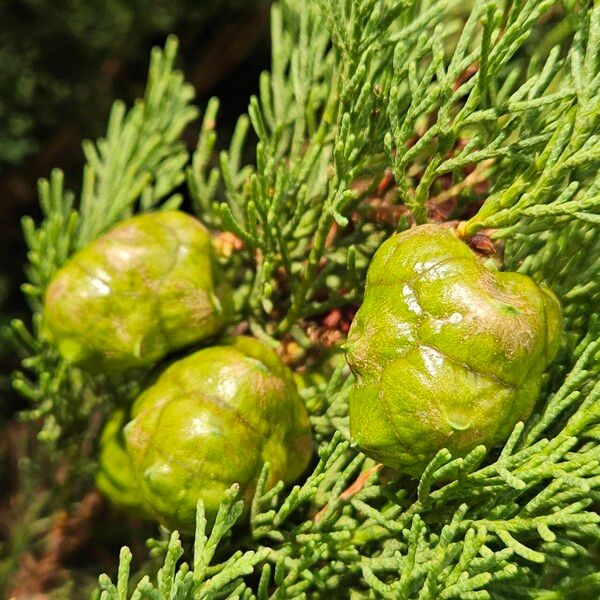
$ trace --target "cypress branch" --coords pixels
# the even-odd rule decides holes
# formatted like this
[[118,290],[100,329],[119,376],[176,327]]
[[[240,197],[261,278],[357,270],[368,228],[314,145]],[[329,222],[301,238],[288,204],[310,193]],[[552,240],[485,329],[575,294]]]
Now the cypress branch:
[[[331,359],[332,377],[303,390],[319,449],[319,460],[311,475],[288,491],[281,484],[266,492],[268,464],[262,472],[250,510],[250,529],[232,541],[230,533],[243,510],[234,487],[225,499],[209,535],[202,505],[198,507],[193,553],[185,552],[177,533],[171,533],[161,569],[130,586],[131,553],[124,548],[116,582],[102,575],[98,590],[102,599],[323,597],[343,590],[357,598],[512,598],[557,597],[543,586],[560,578],[560,594],[580,594],[584,584],[597,591],[598,514],[594,504],[600,496],[600,354],[598,318],[600,247],[598,228],[600,189],[594,178],[600,161],[600,7],[569,4],[563,26],[548,20],[554,4],[548,0],[527,0],[502,6],[479,0],[466,9],[457,2],[321,1],[285,0],[274,5],[272,15],[272,63],[226,149],[216,158],[218,101],[209,101],[191,164],[179,136],[194,114],[190,88],[173,68],[175,42],[154,54],[145,99],[128,112],[117,103],[105,139],[86,146],[87,167],[80,201],[64,189],[60,171],[39,186],[45,220],[38,228],[29,220],[23,224],[31,252],[26,293],[38,312],[46,283],[71,254],[130,213],[178,203],[170,194],[186,178],[196,214],[212,228],[234,234],[238,247],[223,260],[228,280],[235,282],[237,321],[274,347],[291,338],[305,353],[322,350],[311,329],[319,315],[359,304],[369,260],[385,236],[416,222],[461,219],[458,231],[466,240],[485,229],[505,244],[503,268],[518,270],[552,287],[562,298],[569,339],[548,375],[538,412],[526,423],[518,424],[501,451],[479,447],[463,458],[441,450],[416,483],[380,468],[350,445],[346,399],[352,379],[342,360]],[[26,357],[14,384],[34,404],[30,416],[46,418],[42,437],[56,441],[79,430],[92,411],[108,411],[119,399],[134,394],[144,374],[110,382],[70,367],[39,339],[38,315],[32,332],[16,322],[11,331]],[[253,162],[243,164],[254,135]]]

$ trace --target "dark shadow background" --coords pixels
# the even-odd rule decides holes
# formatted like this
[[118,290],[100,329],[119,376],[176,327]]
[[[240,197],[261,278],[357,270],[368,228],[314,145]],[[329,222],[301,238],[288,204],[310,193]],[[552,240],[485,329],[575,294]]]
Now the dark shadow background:
[[[103,136],[110,107],[114,99],[121,98],[129,104],[143,93],[150,51],[154,45],[163,45],[167,34],[174,33],[180,38],[179,66],[197,90],[197,103],[202,109],[210,96],[217,95],[221,102],[219,117],[219,142],[224,145],[239,115],[246,111],[250,95],[257,91],[259,73],[269,65],[268,31],[269,0],[2,0],[0,9],[0,327],[16,316],[27,319],[28,309],[19,288],[24,279],[26,252],[19,220],[27,214],[40,219],[36,192],[37,178],[48,176],[53,167],[65,170],[67,187],[78,192],[83,163],[81,139]],[[10,390],[9,373],[19,366],[14,350],[0,340],[0,424],[24,405]],[[196,144],[197,122],[185,134],[190,150]]]

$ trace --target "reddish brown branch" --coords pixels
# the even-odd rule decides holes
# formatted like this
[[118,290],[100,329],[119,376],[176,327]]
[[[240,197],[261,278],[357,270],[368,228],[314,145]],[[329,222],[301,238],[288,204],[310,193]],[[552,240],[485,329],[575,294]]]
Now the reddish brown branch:
[[[372,474],[377,472],[384,466],[381,464],[377,464],[372,467],[361,472],[355,481],[339,495],[339,499],[346,500],[348,499],[363,489],[367,481]],[[327,506],[325,506],[314,515],[313,521],[317,522],[321,519],[327,508]]]
[[30,553],[25,554],[21,560],[18,572],[15,576],[14,587],[9,597],[18,600],[42,599],[47,597],[47,592],[62,582],[68,575],[63,563],[67,557],[71,556],[88,542],[92,534],[94,522],[103,508],[103,500],[98,492],[92,491],[84,497],[77,507],[75,513],[71,515],[64,511],[57,514],[48,534],[44,551],[39,558]]

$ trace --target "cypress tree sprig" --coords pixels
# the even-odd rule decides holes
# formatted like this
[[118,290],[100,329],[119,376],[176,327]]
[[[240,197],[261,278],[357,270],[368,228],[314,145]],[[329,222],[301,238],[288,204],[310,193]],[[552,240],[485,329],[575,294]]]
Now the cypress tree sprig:
[[600,160],[599,139],[600,131],[600,106],[596,91],[600,83],[600,9],[597,5],[588,12],[582,10],[577,32],[561,74],[561,91],[551,94],[556,98],[560,97],[560,104],[551,108],[548,114],[553,133],[541,149],[539,155],[510,187],[504,187],[489,196],[478,214],[464,225],[464,234],[469,235],[483,228],[501,228],[511,226],[523,220],[537,221],[536,228],[540,226],[539,218],[548,226],[554,223],[574,219],[595,222],[600,205],[600,191],[595,176]]
[[[373,173],[382,175],[385,167],[381,141],[386,127],[383,110],[389,73],[385,71],[394,50],[386,41],[398,27],[407,43],[432,29],[443,17],[447,2],[431,8],[424,7],[423,19],[411,22],[409,4],[370,1],[362,4],[308,3],[289,0],[274,7],[272,15],[272,72],[261,77],[260,96],[251,100],[248,114],[258,141],[255,167],[240,170],[240,149],[246,130],[245,116],[238,127],[230,151],[220,154],[220,171],[207,170],[206,149],[214,145],[214,131],[202,130],[192,169],[188,173],[191,193],[205,211],[209,205],[207,190],[214,192],[218,172],[223,185],[225,200],[212,206],[208,219],[235,234],[246,244],[255,277],[248,283],[246,305],[259,323],[278,321],[278,333],[289,331],[299,319],[357,299],[356,294],[341,294],[349,262],[364,275],[368,260],[386,231],[374,232],[367,222],[360,231],[331,243],[327,240],[335,227],[345,229],[351,209],[374,190]],[[328,30],[322,26],[322,19],[331,24],[347,24],[347,31]],[[368,176],[369,184],[360,192],[354,185],[357,177]],[[332,291],[326,301],[313,299],[325,287]],[[213,103],[208,123],[213,123],[215,107]],[[281,284],[280,271],[285,274],[285,290]]]
[[[464,218],[487,198],[482,209],[457,229],[466,238],[487,227],[498,228],[491,236],[505,241],[504,267],[527,273],[557,290],[564,303],[569,340],[547,378],[538,413],[517,426],[502,450],[479,447],[463,458],[441,450],[417,483],[374,465],[351,446],[347,426],[347,392],[352,378],[341,362],[328,383],[304,391],[321,456],[313,472],[290,491],[280,484],[266,491],[267,467],[262,473],[250,512],[250,526],[233,539],[229,534],[242,512],[234,491],[226,498],[210,535],[200,506],[193,555],[185,557],[177,534],[171,536],[162,570],[138,584],[132,598],[242,598],[321,597],[339,592],[361,598],[528,598],[558,577],[565,595],[585,581],[597,591],[598,514],[594,504],[600,497],[600,373],[597,312],[600,290],[597,277],[600,253],[597,220],[599,191],[593,177],[598,165],[598,7],[572,3],[566,28],[544,23],[540,17],[552,18],[550,0],[528,0],[499,7],[486,0],[476,1],[466,10],[453,1],[400,3],[375,0],[319,2],[287,0],[274,5],[272,24],[273,54],[271,73],[262,75],[259,94],[239,122],[228,150],[215,160],[217,102],[210,101],[187,179],[198,216],[212,227],[234,234],[238,244],[227,260],[228,279],[235,283],[238,318],[247,322],[252,332],[275,346],[289,334],[308,350],[318,344],[306,334],[306,322],[325,312],[360,301],[368,261],[383,238],[415,221],[440,220],[438,212],[450,200],[453,209],[441,218]],[[32,250],[29,292],[37,309],[46,283],[68,255],[132,211],[149,209],[171,192],[184,175],[184,152],[176,137],[194,111],[188,107],[189,89],[172,73],[172,50],[157,54],[144,110],[134,108],[129,121],[116,110],[106,141],[87,151],[95,175],[86,177],[85,202],[78,206],[56,173],[41,190],[47,218],[39,229],[26,225]],[[47,416],[45,435],[56,440],[65,427],[84,420],[93,406],[106,407],[132,392],[121,382],[89,377],[61,362],[37,335],[16,324],[12,334],[21,340],[33,377],[17,376],[17,384],[36,406],[35,416]],[[103,575],[99,586],[104,598],[128,598],[130,554],[124,550],[116,585]],[[257,139],[254,164],[243,165],[251,126]],[[394,215],[388,222],[373,215],[373,200]],[[133,373],[126,382],[135,389],[137,376]]]

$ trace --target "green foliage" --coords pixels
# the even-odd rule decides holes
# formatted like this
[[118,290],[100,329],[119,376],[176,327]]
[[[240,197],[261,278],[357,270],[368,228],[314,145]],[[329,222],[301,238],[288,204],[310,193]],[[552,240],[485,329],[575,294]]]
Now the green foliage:
[[[334,244],[325,243],[333,223],[343,228],[349,223],[346,214],[373,190],[373,184],[361,192],[351,188],[355,179],[383,172],[382,140],[386,121],[382,118],[380,93],[373,93],[382,67],[392,54],[389,47],[378,54],[380,38],[403,5],[393,8],[387,3],[348,4],[349,15],[333,15],[328,2],[322,5],[333,22],[355,18],[357,24],[344,42],[344,50],[330,44],[329,32],[320,25],[320,8],[314,3],[288,2],[272,8],[272,71],[261,76],[259,97],[251,98],[249,116],[258,140],[255,166],[240,167],[241,148],[248,128],[248,117],[241,117],[228,152],[220,154],[220,169],[207,170],[208,156],[216,140],[212,128],[217,105],[210,105],[189,176],[190,187],[199,214],[221,229],[233,231],[257,259],[245,278],[246,293],[242,300],[242,308],[254,324],[267,326],[269,333],[286,332],[295,326],[300,319],[355,300],[360,296],[358,269],[364,272],[369,257],[386,234],[369,223],[359,223],[355,232],[344,232]],[[226,201],[214,202],[214,192],[221,179]],[[328,297],[316,300],[313,296],[328,287]],[[425,26],[405,32],[408,37],[416,36]],[[431,20],[439,19],[439,11],[433,8]],[[344,287],[348,292],[343,298],[339,292]],[[283,271],[285,284],[279,275]]]
[[[331,1],[282,0],[272,8],[272,72],[261,77],[259,94],[239,122],[228,149],[215,160],[217,101],[208,103],[196,152],[185,172],[195,211],[210,227],[233,233],[243,243],[223,261],[228,280],[236,286],[237,323],[274,346],[293,339],[311,358],[323,350],[311,330],[328,311],[360,304],[368,261],[384,238],[414,221],[460,219],[459,233],[466,238],[492,227],[491,236],[505,241],[505,265],[546,282],[564,301],[569,340],[545,381],[537,413],[525,424],[518,424],[502,451],[478,447],[462,459],[440,450],[418,483],[381,470],[351,446],[348,437],[347,399],[352,380],[339,356],[329,360],[336,367],[326,383],[304,388],[321,458],[311,475],[292,489],[259,487],[251,507],[251,527],[230,532],[242,509],[231,491],[209,537],[200,505],[192,564],[176,565],[184,550],[173,533],[162,570],[128,591],[131,554],[124,549],[116,586],[104,575],[100,582],[103,598],[244,598],[350,596],[357,598],[538,598],[597,597],[600,591],[598,572],[600,365],[598,286],[600,196],[594,178],[600,163],[600,6],[567,2],[561,7],[548,0],[524,0],[503,5],[481,0],[466,8],[458,1],[335,0]],[[127,113],[117,104],[105,141],[87,148],[88,165],[80,202],[64,191],[58,171],[40,189],[46,220],[38,227],[25,222],[31,261],[26,292],[37,312],[48,279],[72,252],[133,212],[179,202],[170,195],[182,180],[187,157],[178,137],[193,115],[190,89],[172,68],[175,47],[171,41],[164,52],[154,52],[146,98]],[[42,437],[54,440],[77,439],[90,415],[130,396],[142,377],[134,372],[124,381],[93,378],[64,364],[38,337],[38,320],[33,334],[17,322],[12,334],[21,340],[29,375],[17,375],[15,385],[35,404],[31,416],[46,418]],[[242,162],[254,135],[257,141],[254,163]],[[393,173],[396,186],[385,193],[386,169]],[[372,206],[383,207],[394,218],[380,220]]]
[[[600,14],[597,10],[581,11],[576,35],[566,57],[560,61],[558,47],[553,48],[543,65],[534,63],[540,70],[508,98],[507,109],[516,113],[522,122],[515,132],[519,134],[519,144],[527,143],[531,158],[506,165],[500,161],[499,168],[515,169],[508,180],[506,174],[486,200],[481,210],[465,226],[467,234],[485,227],[504,228],[528,220],[530,231],[542,231],[559,222],[575,219],[598,224],[598,194],[600,190],[596,175],[600,157],[598,146],[598,133],[600,121],[600,99],[597,94],[600,78],[598,49],[600,42]],[[539,137],[534,143],[530,134],[534,132]],[[502,114],[498,112],[492,118],[499,120]],[[514,124],[509,121],[508,130],[513,130]]]
[[[236,500],[239,487],[234,485],[226,494],[220,507],[209,535],[207,535],[207,522],[202,501],[198,502],[192,569],[186,563],[176,566],[183,552],[177,530],[171,534],[166,551],[164,566],[157,572],[156,583],[149,576],[143,577],[133,594],[138,598],[176,598],[180,600],[187,598],[211,598],[218,592],[225,590],[234,591],[240,587],[240,578],[251,573],[257,565],[263,562],[268,554],[267,549],[234,553],[225,563],[216,567],[209,566],[216,550],[223,538],[227,537],[243,509],[242,502]],[[100,577],[101,599],[106,600],[123,600],[129,597],[128,590],[130,567],[132,556],[128,548],[122,548],[117,582],[115,586],[105,574]]]

